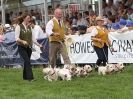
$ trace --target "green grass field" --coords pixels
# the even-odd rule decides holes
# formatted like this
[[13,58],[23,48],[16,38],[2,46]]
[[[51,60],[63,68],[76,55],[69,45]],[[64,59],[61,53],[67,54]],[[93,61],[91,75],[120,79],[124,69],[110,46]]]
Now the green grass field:
[[6,69],[0,68],[0,99],[133,99],[133,66],[127,66],[123,72],[121,73],[114,74],[110,75],[102,76],[97,75],[97,73],[93,71],[93,72],[89,77],[85,78],[75,78],[71,81],[59,81],[49,82],[43,79],[42,68],[35,68],[33,69],[34,75],[37,80],[38,81],[33,82],[30,82],[22,80],[22,69]]

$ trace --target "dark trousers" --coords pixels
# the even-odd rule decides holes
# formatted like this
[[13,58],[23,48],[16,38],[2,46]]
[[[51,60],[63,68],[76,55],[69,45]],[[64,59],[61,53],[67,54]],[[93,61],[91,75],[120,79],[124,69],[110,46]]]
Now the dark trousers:
[[108,46],[105,44],[103,48],[100,48],[96,46],[94,46],[94,50],[95,50],[98,57],[96,64],[96,65],[100,66],[101,65],[106,66],[106,64],[108,61]]
[[18,50],[20,55],[23,59],[24,63],[23,72],[23,79],[26,80],[30,80],[34,79],[32,71],[32,68],[30,63],[30,59],[32,51],[30,47],[26,47],[28,48],[18,45]]

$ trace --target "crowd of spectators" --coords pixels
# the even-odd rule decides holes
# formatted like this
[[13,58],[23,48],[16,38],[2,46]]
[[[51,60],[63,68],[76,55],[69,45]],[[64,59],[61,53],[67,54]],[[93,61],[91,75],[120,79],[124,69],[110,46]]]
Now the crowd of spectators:
[[[124,25],[125,26],[128,27],[133,27],[133,0],[122,0],[120,1],[118,0],[114,5],[113,0],[109,0],[109,2],[103,2],[106,0],[103,0],[102,9],[103,17],[105,22],[104,23],[105,27],[109,30],[114,29],[112,30],[117,30],[123,28],[121,31],[123,32],[125,30]],[[84,30],[85,33],[90,33],[93,28],[93,26],[96,26],[96,22],[95,20],[98,15],[93,11],[92,6],[93,5],[89,5],[87,11],[81,11],[83,12],[78,11],[69,13],[66,13],[65,16],[63,16],[64,23],[66,27],[67,35],[70,34],[72,35],[77,34],[81,34],[76,32],[80,31]],[[9,24],[11,28],[7,28],[13,30],[14,30],[17,24],[21,23],[21,16],[23,12],[16,13],[12,11],[8,13],[6,13],[6,24]],[[42,25],[40,24],[45,21],[41,19],[44,19],[40,12],[35,10],[27,10],[23,13],[30,13],[35,20],[36,20],[36,24],[41,25],[41,26],[44,32],[45,32],[45,24]],[[53,9],[50,7],[48,7],[48,14],[52,15],[53,13]],[[61,7],[59,4],[57,7]],[[6,29],[7,26],[3,27]],[[1,18],[1,14],[0,12],[0,16]],[[83,34],[83,33],[84,32],[80,33]],[[129,28],[131,29],[133,28]]]
[[[111,31],[114,31],[119,30],[119,32],[123,32],[127,30],[133,30],[133,0],[124,0],[118,1],[114,4],[111,0],[107,3],[103,0],[102,11],[104,20],[104,24],[107,29]],[[66,35],[81,35],[87,33],[91,33],[93,27],[97,25],[96,22],[96,18],[98,15],[93,11],[92,6],[90,4],[87,11],[81,11],[83,12],[78,11],[70,13],[66,13],[65,16],[63,16],[64,23],[66,28]],[[35,27],[39,27],[36,25],[41,25],[43,31],[44,33],[45,31],[45,24],[42,25],[40,24],[45,21],[41,19],[44,19],[40,12],[34,10],[30,10],[30,11],[27,10],[23,12],[19,12],[18,14],[12,11],[10,13],[6,13],[6,22],[5,26],[1,26],[0,29],[0,42],[1,42],[6,39],[7,42],[15,39],[14,31],[16,26],[22,22],[21,17],[22,14],[25,13],[30,13],[33,19],[35,19],[35,22],[33,22],[33,25],[35,25]],[[48,8],[48,12],[51,16],[53,14],[53,10],[50,6],[50,8]],[[57,7],[62,7],[58,5]],[[1,14],[0,12],[0,16],[1,18]],[[36,29],[35,31],[37,31]]]
[[[127,0],[117,1],[114,5],[113,0],[109,0],[109,2],[107,3],[103,1],[105,0],[103,0],[102,13],[103,13],[104,23],[105,27],[109,30],[111,29],[115,30],[123,28],[123,26],[132,27],[133,25],[133,1],[131,0]],[[75,12],[70,15],[66,16],[65,19],[70,30],[71,30],[71,34],[75,34],[77,31],[78,30],[82,28],[79,28],[84,26],[84,29],[88,28],[86,32],[91,32],[91,31],[93,28],[93,26],[96,26],[96,22],[95,20],[98,15],[92,10],[92,6],[90,4],[88,11],[84,11],[83,13]],[[69,22],[69,26],[68,24]]]

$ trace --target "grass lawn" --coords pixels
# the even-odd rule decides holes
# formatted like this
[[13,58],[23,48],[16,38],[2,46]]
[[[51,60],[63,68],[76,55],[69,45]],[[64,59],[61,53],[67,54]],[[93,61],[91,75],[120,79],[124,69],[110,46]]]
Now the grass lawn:
[[97,73],[93,71],[93,72],[89,77],[85,78],[75,78],[71,80],[73,81],[59,81],[49,82],[43,79],[42,68],[35,68],[33,69],[34,75],[37,80],[38,81],[32,82],[30,82],[22,80],[22,69],[6,69],[0,68],[0,99],[133,99],[133,66],[127,66],[123,72],[121,73],[114,74],[105,76],[101,76],[97,75]]

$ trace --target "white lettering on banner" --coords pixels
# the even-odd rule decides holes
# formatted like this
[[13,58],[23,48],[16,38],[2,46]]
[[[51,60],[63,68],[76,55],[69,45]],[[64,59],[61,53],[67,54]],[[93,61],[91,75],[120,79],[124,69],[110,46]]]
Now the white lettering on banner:
[[[110,32],[109,34],[109,38],[111,42],[113,49],[114,47],[115,52],[111,52],[113,53],[112,55],[109,49],[108,53],[109,52],[108,62],[111,63],[133,63],[133,31],[128,31],[124,33]],[[71,35],[72,42],[73,40],[74,42],[70,44],[72,45],[65,45],[67,46],[68,54],[72,63],[95,63],[97,59],[97,56],[93,48],[91,38],[91,34],[86,34],[84,35],[79,35],[81,36],[75,35]],[[63,58],[62,61],[63,63]]]

